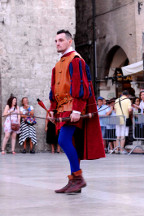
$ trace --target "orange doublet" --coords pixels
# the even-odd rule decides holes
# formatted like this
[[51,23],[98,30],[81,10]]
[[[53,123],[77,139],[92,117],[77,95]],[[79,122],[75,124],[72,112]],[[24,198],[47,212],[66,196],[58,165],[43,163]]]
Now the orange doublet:
[[73,99],[70,94],[70,88],[71,84],[70,80],[69,67],[70,62],[74,59],[75,56],[81,56],[76,52],[74,51],[69,55],[65,57],[65,56],[61,58],[59,62],[56,64],[55,69],[55,87],[54,91],[56,100],[58,104],[57,109],[58,112],[68,111],[72,111],[72,101]]

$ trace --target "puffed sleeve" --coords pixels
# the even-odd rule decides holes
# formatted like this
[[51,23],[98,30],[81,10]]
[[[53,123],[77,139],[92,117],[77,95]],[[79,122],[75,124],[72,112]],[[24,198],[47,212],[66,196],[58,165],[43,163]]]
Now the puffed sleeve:
[[51,89],[49,94],[50,106],[50,111],[54,111],[56,108],[57,107],[57,103],[55,99],[54,93],[55,79],[55,68],[53,68],[52,73],[51,85]]
[[71,79],[71,84],[70,93],[73,98],[73,108],[71,109],[82,112],[86,105],[86,103],[87,99],[91,96],[90,85],[90,81],[91,81],[89,69],[84,60],[77,57],[73,59],[69,66],[69,70]]

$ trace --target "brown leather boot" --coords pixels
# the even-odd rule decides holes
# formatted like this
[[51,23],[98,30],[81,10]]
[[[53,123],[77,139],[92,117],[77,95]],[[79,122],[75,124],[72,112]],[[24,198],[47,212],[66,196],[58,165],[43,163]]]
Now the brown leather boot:
[[69,180],[67,185],[60,189],[54,191],[57,193],[65,193],[65,192],[71,185],[74,177],[72,176],[74,175],[69,175],[68,178]]
[[73,173],[73,177],[74,176],[70,186],[68,188],[65,192],[66,193],[75,193],[81,191],[81,188],[86,187],[86,183],[83,177],[82,176],[82,170],[80,170],[78,171]]

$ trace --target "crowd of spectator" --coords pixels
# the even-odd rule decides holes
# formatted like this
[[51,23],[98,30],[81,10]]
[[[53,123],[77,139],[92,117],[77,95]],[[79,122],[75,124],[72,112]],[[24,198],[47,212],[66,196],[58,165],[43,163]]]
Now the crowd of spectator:
[[[106,100],[100,96],[97,99],[97,106],[100,122],[101,129],[105,151],[111,153],[119,153],[124,154],[126,153],[125,146],[127,141],[126,137],[130,137],[129,131],[130,125],[128,124],[128,120],[133,120],[135,124],[133,132],[133,138],[139,138],[144,139],[144,122],[139,123],[137,114],[142,115],[144,114],[144,90],[141,90],[140,97],[129,98],[129,92],[126,90],[124,90],[119,98],[111,98],[110,100]],[[5,135],[2,144],[2,150],[1,155],[6,153],[5,149],[8,141],[11,135],[11,150],[12,154],[15,154],[15,150],[16,140],[17,134],[19,134],[19,144],[23,146],[22,154],[27,152],[27,146],[28,140],[30,147],[30,153],[35,153],[34,147],[37,142],[36,132],[35,127],[36,121],[34,117],[34,109],[32,105],[30,105],[27,97],[22,98],[21,105],[20,109],[17,103],[17,98],[12,96],[8,100],[5,108],[3,114],[6,118],[4,124],[4,131]],[[51,152],[54,153],[55,151],[60,154],[60,147],[58,144],[58,136],[55,129],[55,125],[48,120],[46,115],[45,127],[46,135],[46,142],[51,145]],[[105,118],[112,118],[114,123],[110,124],[106,123]],[[19,126],[16,130],[12,128],[12,124],[18,124]],[[119,124],[116,123],[116,118],[119,117]]]
[[[133,133],[135,133],[133,137],[137,137],[141,139],[143,138],[144,140],[144,124],[139,124],[136,122],[137,118],[136,114],[140,114],[140,115],[144,113],[144,90],[141,90],[140,95],[140,97],[129,98],[129,92],[126,90],[124,90],[119,98],[113,98],[109,100],[106,101],[103,97],[99,96],[97,99],[97,106],[100,122],[102,135],[105,148],[105,151],[111,153],[119,153],[123,154],[127,153],[125,146],[127,143],[126,138],[128,138],[130,133],[129,129],[132,128],[132,124],[135,123]],[[111,119],[109,118],[113,119],[114,124],[108,124],[106,123],[106,119]],[[116,123],[118,118],[119,118],[119,123]]]

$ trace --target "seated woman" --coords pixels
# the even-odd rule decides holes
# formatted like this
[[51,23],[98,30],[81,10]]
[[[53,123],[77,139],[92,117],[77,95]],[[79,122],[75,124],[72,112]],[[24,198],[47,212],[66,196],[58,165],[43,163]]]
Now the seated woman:
[[29,105],[28,99],[27,97],[23,97],[22,100],[22,106],[20,108],[21,120],[20,129],[19,144],[24,146],[22,153],[26,153],[26,142],[29,137],[30,147],[30,153],[35,153],[35,151],[33,147],[37,142],[35,126],[33,125],[36,123],[35,121],[28,123],[27,118],[29,117],[33,117],[34,115],[34,110],[33,106]]
[[12,150],[12,154],[15,154],[15,147],[16,141],[16,137],[19,132],[19,130],[17,131],[12,130],[11,125],[11,123],[15,123],[20,124],[20,122],[19,107],[17,105],[17,101],[16,97],[13,97],[13,96],[8,99],[7,104],[4,110],[3,115],[4,116],[6,116],[6,119],[4,123],[4,130],[5,134],[2,144],[2,153],[4,156],[5,152],[5,148],[11,134],[11,142]]

